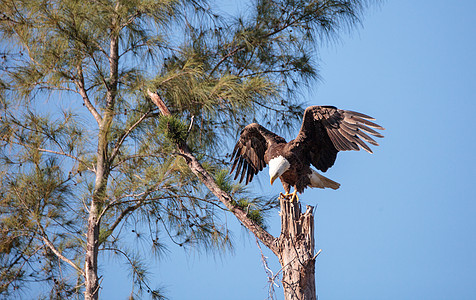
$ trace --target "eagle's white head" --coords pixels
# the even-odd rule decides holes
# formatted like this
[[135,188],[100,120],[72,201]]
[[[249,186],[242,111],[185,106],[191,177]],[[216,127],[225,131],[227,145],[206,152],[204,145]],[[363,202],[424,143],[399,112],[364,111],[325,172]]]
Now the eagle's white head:
[[270,181],[271,185],[272,185],[274,181],[290,168],[290,164],[288,160],[282,156],[281,155],[279,156],[274,158],[270,160],[268,164],[269,166],[269,171]]

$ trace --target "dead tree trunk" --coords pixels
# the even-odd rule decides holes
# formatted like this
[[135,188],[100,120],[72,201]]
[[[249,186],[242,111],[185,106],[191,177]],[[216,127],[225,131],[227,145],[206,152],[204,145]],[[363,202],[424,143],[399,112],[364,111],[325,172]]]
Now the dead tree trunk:
[[278,248],[278,256],[282,269],[282,282],[286,300],[316,300],[315,275],[315,259],[317,255],[314,255],[314,225],[313,208],[308,206],[306,212],[302,214],[300,203],[281,197],[280,202],[281,210],[280,214],[281,218],[281,233],[277,240]]

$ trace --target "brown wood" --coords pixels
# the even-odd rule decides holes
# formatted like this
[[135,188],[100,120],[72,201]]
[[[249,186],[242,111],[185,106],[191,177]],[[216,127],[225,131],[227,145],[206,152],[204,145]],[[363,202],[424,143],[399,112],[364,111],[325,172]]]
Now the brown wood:
[[260,241],[277,255],[276,238],[270,234],[260,226],[247,217],[247,213],[240,208],[234,205],[232,197],[218,187],[214,180],[202,166],[198,160],[192,155],[186,144],[178,146],[180,152],[185,159],[188,165],[192,171],[227,208],[237,217],[241,224],[251,231]]
[[315,261],[314,248],[315,244],[314,237],[314,223],[313,208],[308,205],[305,213],[301,213],[301,206],[299,202],[290,200],[282,196],[280,199],[281,210],[280,214],[281,218],[281,233],[278,239],[278,257],[283,271],[282,282],[286,300],[316,300],[315,275]]

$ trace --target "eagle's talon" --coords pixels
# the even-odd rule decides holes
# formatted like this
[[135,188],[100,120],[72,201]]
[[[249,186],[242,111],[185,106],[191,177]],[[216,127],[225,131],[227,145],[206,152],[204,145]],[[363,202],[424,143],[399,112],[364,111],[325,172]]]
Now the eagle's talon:
[[291,200],[293,203],[295,199],[297,203],[298,201],[299,203],[299,199],[297,194],[297,190],[294,191],[294,192],[290,194],[291,198]]
[[294,201],[295,198],[297,202],[298,200],[299,202],[299,199],[297,195],[297,191],[292,192],[294,193],[285,193],[287,194],[280,193],[280,197],[289,201]]

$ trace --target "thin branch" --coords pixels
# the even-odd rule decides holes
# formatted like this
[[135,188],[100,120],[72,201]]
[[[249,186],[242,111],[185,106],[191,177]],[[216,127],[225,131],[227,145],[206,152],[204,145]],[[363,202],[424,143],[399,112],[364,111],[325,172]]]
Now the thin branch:
[[[109,227],[108,231],[110,231],[112,235],[112,233],[115,229],[120,223],[123,219],[125,217],[130,213],[134,211],[140,207],[143,203],[143,199],[142,199],[134,205],[126,208],[126,209],[122,211],[120,215],[116,218],[115,222]],[[104,215],[102,214],[106,211],[105,209],[98,218],[99,219]]]
[[[165,230],[165,231],[172,242],[177,245],[181,247],[182,247],[184,243],[180,243],[176,241],[170,232],[163,218],[159,217],[158,219],[162,224],[162,225]],[[163,207],[165,209],[163,205],[159,203],[159,205]]]
[[[42,239],[46,245],[57,257],[70,265],[75,269],[81,274],[84,276],[86,276],[85,275],[84,271],[73,262],[69,259],[62,255],[60,251],[55,248],[51,241],[47,238],[46,233],[43,232],[41,238],[42,236]],[[40,227],[41,229],[41,231],[43,231],[42,227]]]
[[272,300],[273,298],[274,293],[275,295],[274,286],[275,286],[279,288],[279,286],[275,281],[276,277],[273,273],[271,269],[269,267],[267,263],[267,257],[265,257],[262,250],[259,242],[257,238],[256,239],[256,243],[260,251],[262,263],[264,267],[268,277],[269,286],[268,291],[268,298]]
[[81,274],[85,277],[85,274],[83,270],[72,261],[64,256],[53,244],[48,238],[48,237],[43,227],[39,221],[40,220],[36,220],[37,222],[38,227],[40,230],[40,234],[41,238],[45,244],[57,257],[70,265],[75,269]]
[[215,66],[210,73],[210,76],[212,76],[214,72],[218,69],[219,66],[229,58],[234,55],[239,51],[245,48],[244,46],[239,46],[241,47],[237,47],[230,52],[221,59]]
[[318,249],[320,250],[313,256],[311,260],[315,260],[317,257],[322,251],[322,249]]
[[82,97],[85,105],[91,113],[96,120],[98,124],[99,125],[100,125],[102,121],[102,117],[101,116],[97,111],[95,107],[94,107],[89,99],[88,95],[85,88],[84,78],[82,68],[83,67],[79,66],[77,68],[79,78],[80,79],[75,81],[79,91],[79,93]]
[[[125,216],[134,211],[144,204],[148,195],[153,192],[156,191],[160,184],[159,182],[156,186],[152,187],[151,186],[148,190],[141,194],[142,198],[138,199],[136,204],[128,207],[124,210],[121,213],[116,219],[114,223],[109,227],[109,229],[112,233],[117,226]],[[97,220],[100,220],[109,208],[110,208],[118,203],[117,201],[112,201],[114,202],[109,203],[99,215]]]
[[131,16],[128,20],[119,26],[119,31],[122,31],[122,29],[133,23],[137,17],[141,15],[141,13],[142,12],[138,11],[136,13]]
[[274,111],[277,113],[281,113],[288,112],[288,110],[273,108],[264,104],[259,102],[260,101],[252,100],[252,102],[260,106],[269,110]]
[[[97,48],[101,52],[107,56],[108,55],[107,53],[98,42],[93,39],[92,41]],[[84,41],[80,41],[84,44],[83,45],[87,47],[87,45]]]
[[37,150],[41,152],[50,153],[65,156],[77,161],[85,166],[86,166],[87,170],[92,171],[90,172],[95,172],[95,170],[94,169],[89,167],[86,163],[77,157],[63,152],[64,151],[57,151],[46,149],[34,147],[34,146],[19,142],[9,141],[9,143],[26,147]]
[[117,252],[123,255],[129,263],[133,269],[133,271],[138,278],[139,278],[140,282],[144,284],[150,291],[153,291],[153,289],[147,284],[146,279],[143,275],[141,275],[139,269],[138,271],[134,263],[130,257],[129,258],[128,254],[121,250],[117,248],[103,248],[102,250],[112,251]]
[[123,51],[119,56],[119,58],[121,58],[128,53],[132,51],[136,50],[145,46],[150,46],[146,42],[138,44],[140,43],[130,45],[132,46],[124,50]]
[[[99,75],[101,79],[102,83],[106,89],[107,90],[109,88],[104,75],[94,55],[94,53],[89,53],[90,56],[96,68],[97,72]],[[108,59],[109,58],[109,54],[105,53],[105,55]]]
[[[73,159],[81,163],[86,166],[87,169],[92,172],[96,172],[95,171],[94,169],[89,167],[85,162],[74,156],[66,153],[47,149],[39,148],[35,148],[39,151],[42,152],[51,153],[59,155],[62,155]],[[25,146],[30,146],[28,145],[22,145]],[[33,146],[32,148],[34,148]]]
[[121,146],[130,133],[146,118],[150,115],[148,114],[153,110],[151,109],[150,109],[139,118],[130,128],[125,131],[119,139],[114,148],[111,154],[110,159],[110,160],[111,165],[115,158],[118,153]]

